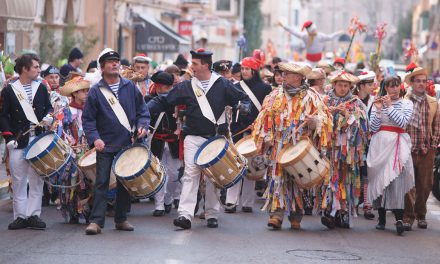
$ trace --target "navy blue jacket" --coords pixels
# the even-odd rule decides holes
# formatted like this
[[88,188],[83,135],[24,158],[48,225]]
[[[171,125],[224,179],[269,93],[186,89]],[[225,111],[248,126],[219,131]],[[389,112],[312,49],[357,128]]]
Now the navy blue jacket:
[[[261,80],[258,75],[254,75],[254,77],[248,81],[244,80],[244,81],[260,103],[262,105],[264,100],[266,96],[272,92],[272,87]],[[259,113],[259,111],[251,101],[252,108],[251,106],[251,113],[248,115],[242,116],[244,115],[239,115],[238,121],[235,122],[236,115],[236,111],[234,111],[233,116],[233,121],[234,121],[231,125],[231,130],[232,134],[235,134],[251,125],[257,117]],[[237,88],[244,92],[243,88],[241,86],[239,82],[235,84]],[[242,138],[243,134],[240,135],[233,138],[235,142]]]
[[[105,145],[104,152],[117,152],[127,145],[131,144],[131,133],[120,123],[110,105],[100,90],[100,87],[111,90],[105,81],[102,78],[101,81],[93,86],[89,91],[82,118],[84,131],[88,141],[89,145],[93,145],[95,140],[100,139],[104,141]],[[119,101],[127,116],[131,127],[135,126],[136,130],[141,127],[148,129],[150,121],[150,115],[141,93],[134,83],[124,78],[120,78],[120,83],[118,93]]]
[[[167,103],[173,106],[180,105],[186,105],[186,119],[183,131],[185,135],[193,135],[207,137],[215,136],[216,130],[215,125],[208,119],[204,117],[191,85],[191,81],[187,80],[175,85],[169,92],[166,98]],[[251,103],[249,97],[242,91],[235,87],[232,82],[220,76],[214,83],[207,93],[206,96],[208,101],[217,120],[225,110],[225,106],[230,106],[235,107],[240,100],[243,105],[248,105]],[[166,111],[165,107],[158,111]]]
[[[1,130],[6,141],[17,140],[18,145],[18,149],[23,149],[27,147],[29,143],[29,133],[23,136],[22,134],[30,128],[30,123],[27,119],[25,114],[10,84],[9,84],[1,91],[0,116],[0,132]],[[53,110],[50,101],[48,92],[46,87],[44,84],[40,83],[32,102],[32,106],[37,119],[41,122],[44,117]],[[38,135],[45,131],[42,127],[35,127],[35,134]]]

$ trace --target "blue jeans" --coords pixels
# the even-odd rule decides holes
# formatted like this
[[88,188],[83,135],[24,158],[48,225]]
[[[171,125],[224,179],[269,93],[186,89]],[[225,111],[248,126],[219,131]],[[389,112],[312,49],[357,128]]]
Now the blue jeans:
[[[113,152],[97,152],[96,160],[97,172],[96,179],[96,183],[94,189],[94,197],[92,210],[90,220],[90,222],[98,224],[100,227],[104,227],[105,221],[105,216],[107,205],[107,194],[109,186],[111,168],[113,160],[117,153]],[[115,223],[120,223],[124,222],[127,218],[127,210],[130,205],[130,196],[127,191],[119,181],[117,181],[117,190],[115,208],[115,214],[114,219]]]

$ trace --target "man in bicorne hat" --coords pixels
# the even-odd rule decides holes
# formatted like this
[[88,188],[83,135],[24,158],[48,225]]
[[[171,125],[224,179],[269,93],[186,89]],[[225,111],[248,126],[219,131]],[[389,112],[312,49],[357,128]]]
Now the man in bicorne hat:
[[[185,229],[190,229],[196,206],[197,196],[201,174],[201,169],[196,165],[194,160],[196,152],[206,140],[218,134],[226,134],[228,130],[228,124],[225,124],[224,114],[226,106],[238,107],[241,114],[246,114],[250,112],[250,101],[246,94],[235,87],[230,81],[211,71],[212,67],[212,52],[203,49],[199,49],[195,51],[191,51],[192,59],[191,68],[194,74],[194,79],[181,82],[171,89],[166,97],[167,102],[172,109],[178,105],[186,105],[185,123],[183,127],[183,131],[186,136],[184,140],[184,159],[185,163],[184,174],[182,180],[182,189],[178,211],[179,216],[174,221],[175,226]],[[210,228],[218,228],[218,217],[220,210],[220,204],[217,197],[214,184],[207,180],[206,184],[205,207],[205,216],[207,220],[207,226]],[[157,111],[165,112],[167,107],[164,106]],[[212,112],[213,116],[208,112]],[[212,111],[205,111],[209,109]]]
[[413,102],[414,106],[412,117],[407,127],[407,131],[410,136],[412,145],[411,149],[413,162],[415,173],[415,188],[408,193],[405,198],[404,224],[405,230],[410,230],[415,219],[419,228],[426,229],[427,225],[426,217],[427,209],[426,203],[432,189],[433,183],[433,170],[435,154],[440,140],[440,110],[436,98],[426,94],[427,84],[427,70],[412,63],[406,67],[407,73],[405,77],[405,81],[412,89],[405,97]]
[[[292,229],[300,229],[300,224],[304,213],[303,190],[293,179],[299,175],[290,175],[283,170],[279,162],[281,149],[287,146],[296,145],[302,136],[309,136],[315,143],[319,151],[325,151],[328,147],[328,143],[331,130],[331,115],[318,95],[310,89],[306,81],[306,76],[312,70],[309,66],[287,63],[280,63],[279,67],[283,74],[284,79],[283,83],[269,94],[263,102],[262,109],[253,125],[252,135],[257,145],[257,149],[261,150],[261,154],[266,154],[268,161],[268,186],[264,195],[266,202],[263,208],[268,210],[270,216],[267,225],[275,229],[280,229],[286,212]],[[307,205],[312,203],[308,200]]]

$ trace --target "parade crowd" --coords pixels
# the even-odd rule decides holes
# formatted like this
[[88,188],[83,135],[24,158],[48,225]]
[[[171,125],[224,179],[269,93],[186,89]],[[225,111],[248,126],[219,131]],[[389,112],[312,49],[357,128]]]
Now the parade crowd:
[[[174,62],[152,66],[152,60],[144,54],[138,54],[128,62],[112,49],[104,49],[96,60],[89,63],[86,72],[80,72],[84,56],[78,48],[72,49],[67,63],[59,69],[52,65],[45,65],[35,53],[25,53],[18,57],[1,91],[0,108],[0,130],[6,143],[6,166],[11,179],[11,194],[13,201],[13,220],[7,228],[11,230],[26,228],[45,229],[47,224],[40,218],[42,206],[55,204],[66,222],[72,224],[87,223],[86,235],[100,234],[107,217],[113,216],[116,230],[133,231],[134,227],[126,220],[132,204],[145,197],[155,201],[154,216],[161,217],[177,208],[178,216],[172,224],[183,229],[190,229],[195,216],[206,219],[208,228],[217,228],[221,212],[236,213],[240,207],[245,214],[260,210],[268,212],[267,227],[279,230],[286,215],[293,229],[300,229],[303,215],[318,215],[326,228],[355,228],[354,217],[362,214],[368,220],[377,220],[376,229],[384,230],[386,226],[386,212],[391,210],[395,217],[394,227],[399,235],[411,230],[415,223],[418,228],[427,229],[427,200],[432,189],[434,160],[440,137],[440,115],[439,102],[428,79],[429,72],[414,63],[408,64],[404,79],[388,68],[372,70],[359,64],[355,71],[346,70],[344,58],[335,58],[332,64],[323,60],[319,50],[308,54],[306,62],[294,62],[275,57],[267,62],[260,50],[234,64],[229,60],[212,61],[212,52],[201,48],[191,51],[190,61],[180,54]],[[257,193],[265,200],[261,208],[255,208]],[[305,28],[314,30],[311,22]]]

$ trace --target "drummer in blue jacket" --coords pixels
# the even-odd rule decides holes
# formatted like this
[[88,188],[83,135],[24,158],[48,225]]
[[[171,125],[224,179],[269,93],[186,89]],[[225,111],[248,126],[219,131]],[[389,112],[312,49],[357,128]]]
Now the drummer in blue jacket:
[[[206,140],[218,134],[224,134],[228,130],[228,126],[221,117],[225,110],[226,106],[238,107],[241,114],[247,115],[250,111],[250,101],[247,95],[243,92],[235,87],[232,82],[211,71],[212,63],[212,53],[203,49],[199,49],[196,51],[191,51],[192,59],[192,63],[191,67],[194,73],[194,79],[185,81],[178,84],[170,90],[166,98],[167,103],[172,106],[181,105],[186,105],[185,123],[183,129],[185,135],[184,144],[184,159],[185,163],[184,174],[182,180],[182,191],[178,211],[179,217],[173,221],[175,226],[185,229],[191,229],[191,221],[194,215],[197,199],[197,194],[201,173],[201,169],[195,164],[194,159],[197,151]],[[205,206],[207,225],[210,228],[218,228],[218,223],[217,219],[220,209],[220,204],[217,198],[214,185],[208,180],[206,183]],[[208,103],[206,105],[199,101],[205,95]],[[213,116],[208,113],[209,107]],[[192,81],[195,83],[193,88]]]
[[[118,53],[110,49],[106,49],[100,54],[99,61],[102,72],[102,79],[90,89],[82,117],[83,123],[83,128],[89,144],[94,146],[97,151],[97,173],[93,206],[90,219],[90,223],[86,230],[87,235],[99,234],[104,226],[108,189],[112,162],[119,151],[123,148],[131,144],[135,134],[139,139],[147,135],[150,121],[150,115],[141,93],[132,82],[119,76],[120,57]],[[126,214],[130,201],[130,196],[126,189],[118,181],[114,220],[116,230],[133,231],[134,227],[128,222]]]

